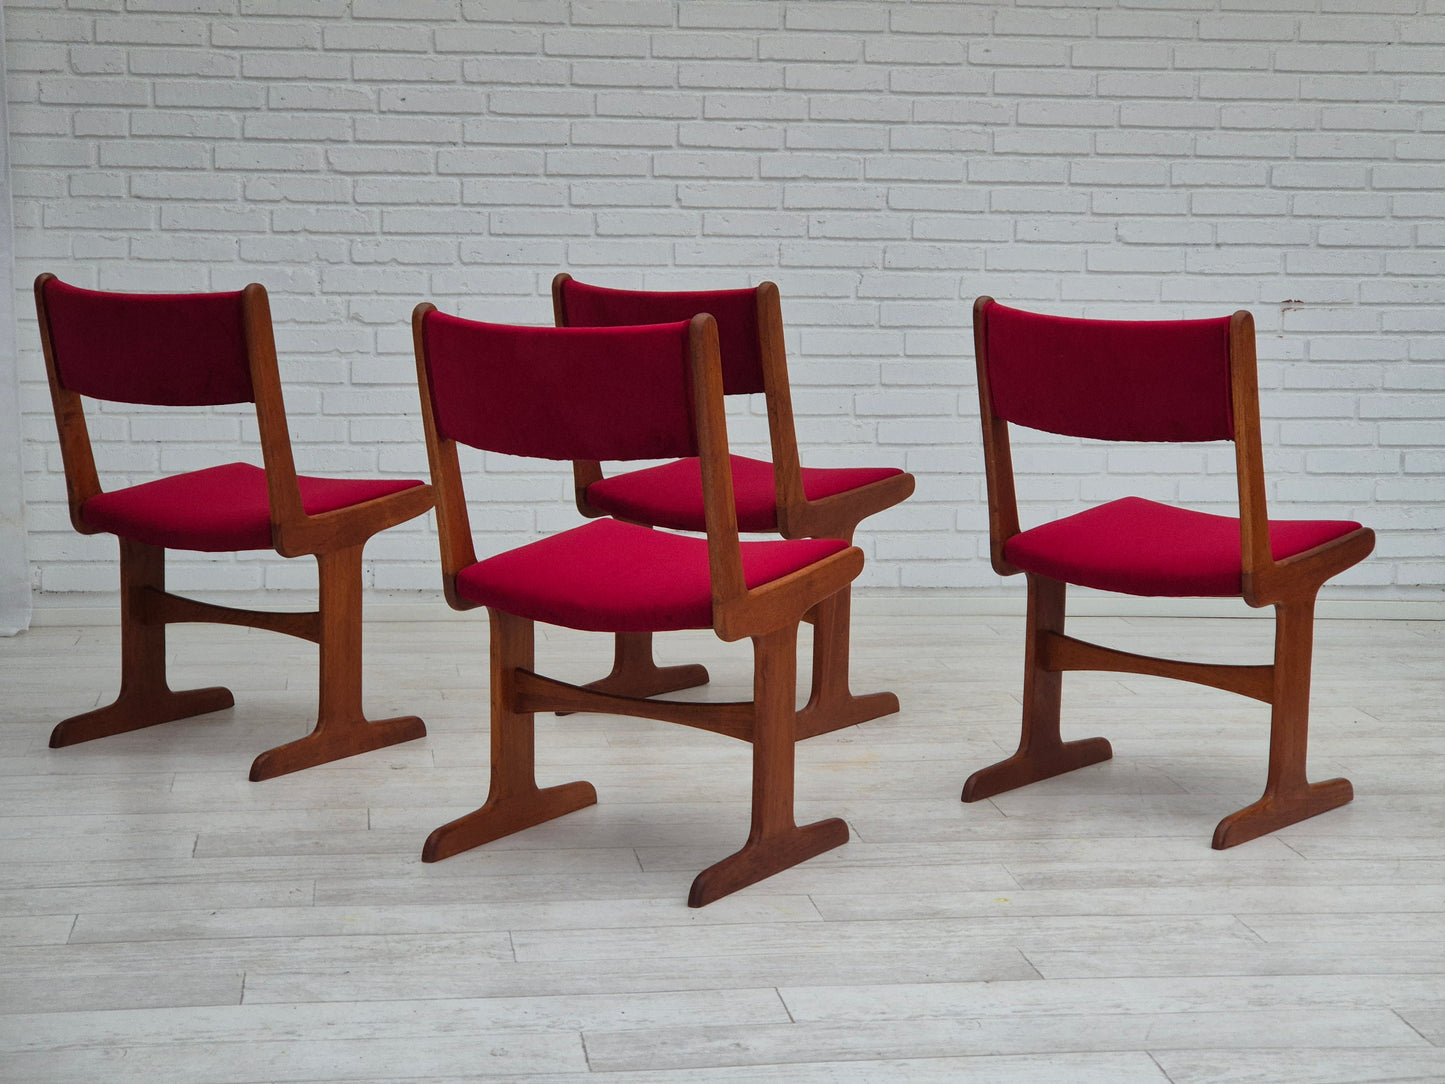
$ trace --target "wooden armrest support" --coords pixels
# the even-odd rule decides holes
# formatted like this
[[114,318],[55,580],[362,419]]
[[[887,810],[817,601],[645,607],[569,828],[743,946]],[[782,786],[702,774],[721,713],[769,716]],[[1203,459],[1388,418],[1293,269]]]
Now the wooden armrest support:
[[730,641],[763,635],[799,622],[803,614],[825,599],[848,586],[863,570],[863,553],[856,547],[849,547],[813,565],[745,593],[742,598],[714,601],[714,629],[722,640]]
[[1375,537],[1371,529],[1363,527],[1338,538],[1273,564],[1265,570],[1243,576],[1242,595],[1248,606],[1257,607],[1274,604],[1307,594],[1311,596],[1329,579],[1363,560],[1374,549]]
[[274,524],[273,531],[277,552],[289,557],[331,552],[362,544],[374,535],[424,513],[435,505],[431,485],[421,484],[361,503],[313,516],[304,516],[299,521]]
[[865,486],[793,507],[778,506],[779,533],[788,538],[839,538],[850,539],[859,522],[906,500],[913,492],[917,483],[911,474],[904,473],[881,479]]

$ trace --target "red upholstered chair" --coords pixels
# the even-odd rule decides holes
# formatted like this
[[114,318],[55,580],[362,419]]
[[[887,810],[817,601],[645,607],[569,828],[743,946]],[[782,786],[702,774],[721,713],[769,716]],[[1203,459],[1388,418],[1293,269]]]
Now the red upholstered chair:
[[[595,711],[668,720],[752,742],[753,749],[752,827],[744,847],[697,875],[688,902],[698,907],[847,841],[847,825],[837,818],[797,827],[792,813],[797,629],[804,614],[818,606],[830,620],[863,563],[861,551],[835,539],[740,542],[728,458],[716,324],[706,314],[684,322],[638,327],[565,329],[513,327],[465,321],[423,303],[412,316],[423,414],[435,492],[445,595],[454,608],[488,607],[491,641],[491,783],[486,805],[430,833],[422,860],[434,861],[595,803],[595,788],[583,781],[539,789],[534,774],[534,712]],[[458,443],[494,452],[562,460],[700,458],[706,536],[684,535],[604,518],[478,562],[475,554],[458,462]],[[751,637],[755,662],[752,702],[707,704],[645,699],[560,682],[534,673],[535,621],[598,632],[647,634],[671,630],[712,628],[724,641]]]
[[[1060,741],[1061,673],[1068,670],[1104,670],[1168,676],[1242,694],[1272,705],[1268,779],[1261,800],[1222,819],[1212,838],[1217,850],[1240,843],[1351,801],[1351,783],[1341,778],[1310,784],[1305,773],[1314,601],[1324,581],[1362,560],[1373,549],[1373,533],[1356,522],[1268,519],[1262,461],[1253,319],[1248,312],[1207,320],[1134,322],[1060,318],[1019,311],[982,296],[974,306],[974,328],[989,505],[992,564],[1000,574],[1026,573],[1028,588],[1022,739],[1014,756],[974,773],[964,785],[963,801],[975,801],[1111,757],[1105,738]],[[1009,423],[1057,434],[1117,441],[1234,441],[1240,516],[1211,515],[1129,496],[1029,530],[1020,530],[1009,445]],[[1275,660],[1269,665],[1213,665],[1135,655],[1078,640],[1064,635],[1066,584],[1144,596],[1237,596],[1253,607],[1275,606]]]
[[[631,291],[586,285],[562,272],[552,281],[555,324],[568,327],[638,325],[687,319],[705,311],[718,322],[724,394],[765,394],[773,462],[732,455],[731,468],[740,531],[778,534],[786,538],[835,538],[850,542],[859,521],[903,501],[914,491],[914,477],[896,468],[802,468],[795,435],[778,288],[769,281],[748,289],[688,292]],[[639,524],[689,531],[704,530],[703,489],[695,456],[605,478],[595,458],[573,463],[578,509],[588,517],[608,515]],[[831,616],[815,621],[811,695],[797,722],[800,736],[811,736],[898,711],[898,699],[892,692],[855,696],[849,690],[850,597],[847,591]],[[613,672],[593,687],[642,697],[706,683],[707,669],[698,665],[657,668],[647,634],[619,634]]]
[[[424,513],[432,504],[430,487],[418,481],[309,478],[296,475],[285,416],[266,291],[256,283],[230,293],[166,295],[97,292],[68,285],[45,273],[34,284],[40,332],[59,435],[72,523],[78,532],[118,535],[120,550],[122,680],[115,703],[65,720],[55,727],[49,745],[59,747],[226,708],[234,703],[230,690],[220,687],[173,692],[166,683],[166,624],[203,621],[270,629],[319,643],[320,689],[318,720],[311,734],[258,755],[249,778],[264,779],[425,735],[424,724],[415,716],[368,722],[361,709],[361,567],[363,543],[375,533]],[[108,492],[100,487],[81,397],[165,407],[255,402],[264,468],[240,462],[199,469]],[[211,552],[273,549],[284,556],[314,555],[319,562],[319,608],[309,613],[258,612],[208,604],[165,592],[165,549]]]

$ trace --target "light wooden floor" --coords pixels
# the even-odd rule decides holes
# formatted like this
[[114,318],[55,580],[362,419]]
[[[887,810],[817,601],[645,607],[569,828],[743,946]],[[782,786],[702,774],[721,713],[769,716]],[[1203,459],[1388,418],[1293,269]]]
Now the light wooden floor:
[[[1217,819],[1258,796],[1263,781],[1268,709],[1225,693],[1147,678],[1070,674],[1065,681],[1066,736],[1108,735],[1114,761],[972,806],[957,800],[966,774],[1012,750],[1016,737],[1023,623],[1012,618],[857,617],[854,688],[897,690],[901,714],[804,743],[798,754],[799,818],[846,817],[853,837],[845,847],[697,912],[683,902],[694,873],[738,846],[747,832],[748,747],[678,726],[591,715],[539,719],[540,781],[593,780],[599,806],[432,866],[418,860],[425,833],[484,798],[487,760],[484,617],[368,626],[368,704],[375,714],[420,713],[431,733],[411,744],[256,785],[245,779],[253,755],[302,733],[315,706],[314,647],[268,634],[207,626],[172,631],[174,685],[228,683],[235,709],[61,751],[45,747],[52,724],[113,695],[119,646],[113,628],[41,627],[0,646],[0,1080],[97,1082],[408,1081],[844,1082],[848,1081],[1325,1082],[1445,1081],[1445,625],[1327,620],[1318,627],[1311,774],[1353,779],[1353,805],[1224,853],[1208,846]],[[1070,630],[1124,647],[1226,661],[1267,661],[1267,620],[1077,619]],[[665,659],[709,663],[715,698],[746,695],[748,651],[696,633],[666,640]],[[601,672],[606,639],[548,629],[538,667],[573,679]]]

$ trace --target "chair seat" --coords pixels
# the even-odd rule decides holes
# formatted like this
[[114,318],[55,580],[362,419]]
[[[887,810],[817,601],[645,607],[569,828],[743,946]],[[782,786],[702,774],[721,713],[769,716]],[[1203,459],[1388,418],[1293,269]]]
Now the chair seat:
[[[1023,532],[1005,542],[1004,557],[1017,568],[1070,584],[1135,595],[1176,597],[1195,596],[1222,597],[1240,595],[1242,588],[1240,519],[1179,508],[1129,496]],[[1269,527],[1272,556],[1278,562],[1361,528],[1353,521],[1272,520]]]
[[[609,477],[592,484],[587,491],[588,503],[610,515],[671,529],[701,532],[705,530],[701,473],[698,458],[692,457]],[[747,532],[774,532],[777,528],[777,501],[773,463],[732,454],[730,458],[739,530]],[[904,472],[896,468],[801,468],[804,496],[811,502],[853,490]]]
[[[271,549],[272,545],[270,511],[265,470],[250,464],[233,463],[189,472],[98,495],[82,505],[82,517],[87,526],[147,544],[173,549],[213,552]],[[309,516],[349,507],[422,484],[409,479],[333,479],[298,476],[302,505]]]
[[[632,632],[711,628],[713,617],[707,541],[607,519],[596,521],[478,562],[458,572],[456,583],[459,596],[525,618],[586,631]],[[848,547],[842,540],[810,540],[741,542],[744,581],[749,589],[758,588]]]

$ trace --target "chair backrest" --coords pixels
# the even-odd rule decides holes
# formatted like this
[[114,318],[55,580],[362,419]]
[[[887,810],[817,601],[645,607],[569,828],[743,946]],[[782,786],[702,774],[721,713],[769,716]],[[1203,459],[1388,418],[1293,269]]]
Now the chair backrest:
[[725,423],[716,323],[709,314],[662,325],[592,328],[515,327],[470,321],[441,313],[428,302],[415,307],[412,320],[423,421],[435,496],[445,595],[455,609],[473,606],[455,592],[456,574],[476,561],[457,451],[458,443],[486,450],[558,460],[659,458],[696,455],[700,458],[714,599],[728,605],[745,595]]
[[1230,318],[1170,321],[1122,321],[1067,318],[1026,312],[989,301],[976,316],[976,330],[992,412],[1001,419],[1035,429],[1077,437],[1130,441],[1205,441],[1233,439],[1230,356]]
[[63,283],[51,273],[38,275],[34,288],[40,334],[60,442],[72,522],[78,532],[91,533],[80,511],[86,501],[102,492],[80,396],[151,406],[202,406],[255,402],[273,531],[279,550],[290,555],[293,543],[282,540],[282,533],[293,533],[308,520],[302,507],[282,396],[267,293],[254,282],[239,291],[198,294],[138,294],[89,290]]
[[[476,561],[457,451],[458,442],[493,451],[577,462],[579,455],[617,459],[697,456],[700,462],[714,630],[727,641],[781,629],[819,601],[844,587],[862,570],[862,552],[851,546],[834,552],[797,572],[750,589],[744,575],[726,427],[717,324],[712,314],[697,314],[682,322],[589,328],[521,327],[474,322],[440,313],[428,302],[415,307],[412,322],[423,423],[434,492],[445,596],[454,609],[475,606],[457,592],[457,575]],[[779,540],[777,546],[801,545]]]
[[1017,572],[1004,555],[1004,544],[1020,531],[1008,429],[1009,422],[1053,433],[1097,439],[1153,442],[1233,440],[1241,522],[1243,570],[1247,579],[1271,568],[1259,416],[1254,324],[1249,313],[1241,310],[1226,318],[1179,321],[1115,321],[1052,317],[1009,308],[984,295],[974,303],[974,334],[989,511],[991,561],[996,571],[1005,575]]
[[717,323],[725,395],[758,393],[767,390],[759,326],[759,287],[714,291],[639,291],[601,287],[581,283],[563,274],[554,280],[553,295],[556,322],[559,327],[609,327],[685,321],[700,313],[712,314]]
[[[552,285],[555,324],[559,327],[615,326],[684,320],[702,312],[713,316],[717,325],[724,394],[765,393],[778,522],[785,535],[807,531],[804,522],[810,507],[803,488],[785,352],[780,297],[776,285],[766,280],[751,288],[734,290],[672,292],[620,290],[579,283],[565,272],[555,275]],[[578,510],[587,517],[604,514],[588,502],[587,489],[603,476],[596,460],[578,459],[574,461],[574,485]]]
[[421,315],[422,355],[438,437],[485,450],[558,460],[587,459],[627,460],[698,455],[697,437],[689,402],[689,323],[685,321],[639,327],[564,328],[522,327],[469,321],[432,309]]
[[242,291],[198,294],[139,294],[104,292],[74,287],[48,275],[36,288],[57,382],[61,388],[97,399],[158,406],[214,405],[255,401],[245,335]]

